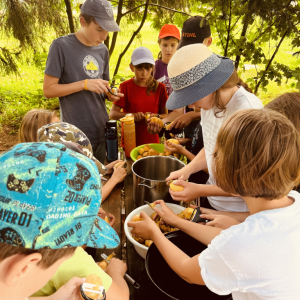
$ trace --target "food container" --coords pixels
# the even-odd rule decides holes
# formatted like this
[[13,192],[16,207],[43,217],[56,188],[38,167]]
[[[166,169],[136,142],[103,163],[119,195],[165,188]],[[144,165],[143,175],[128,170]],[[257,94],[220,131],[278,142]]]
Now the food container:
[[[232,299],[230,295],[220,296],[209,290],[206,286],[202,285],[191,284],[187,282],[180,277],[171,269],[162,256],[154,243],[149,248],[146,256],[145,263],[146,270],[149,277],[151,279],[155,286],[172,299],[184,300],[189,299],[199,299],[220,300],[222,299],[227,300]],[[179,230],[168,233],[165,235],[169,240],[190,257],[192,257],[200,253],[208,247],[190,236]]]
[[[164,151],[164,144],[160,144],[155,143],[151,144],[148,144],[148,145],[159,153],[163,153]],[[138,151],[141,147],[142,149],[146,144],[142,145],[141,145],[135,148],[131,151],[130,156],[133,161],[134,161],[138,160],[136,159],[139,154],[138,155]],[[181,154],[180,160],[183,160],[184,156],[182,155]]]
[[[143,205],[132,211],[127,217],[124,224],[124,229],[128,240],[133,244],[135,249],[140,256],[144,258],[146,257],[146,254],[148,250],[148,247],[139,243],[132,238],[131,233],[132,228],[128,227],[127,223],[130,222],[135,215],[139,215],[141,212],[145,212],[146,214],[150,216],[154,211],[147,205]],[[175,204],[166,203],[167,206],[172,209],[175,214],[177,214],[184,210],[185,208],[179,205]],[[160,209],[162,209],[160,205],[155,206]]]
[[135,201],[136,207],[143,205],[145,200],[151,203],[157,200],[164,200],[171,203],[179,203],[174,201],[169,194],[169,187],[166,183],[166,179],[170,174],[170,173],[178,170],[184,167],[185,165],[183,162],[171,156],[167,157],[159,156],[149,156],[140,159],[133,163],[132,167],[133,177],[133,197]]

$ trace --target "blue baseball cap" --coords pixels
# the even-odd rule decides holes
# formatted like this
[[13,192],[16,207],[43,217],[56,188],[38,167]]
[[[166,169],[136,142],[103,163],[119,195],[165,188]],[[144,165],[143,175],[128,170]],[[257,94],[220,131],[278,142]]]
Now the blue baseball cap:
[[116,248],[120,242],[118,235],[111,226],[97,216],[101,203],[101,182],[98,170],[94,162],[85,156],[67,149],[63,144],[55,143],[23,143],[17,145],[7,152],[0,156],[0,242],[31,249],[39,249],[43,248],[56,249],[67,247],[75,247],[84,245],[95,248]]

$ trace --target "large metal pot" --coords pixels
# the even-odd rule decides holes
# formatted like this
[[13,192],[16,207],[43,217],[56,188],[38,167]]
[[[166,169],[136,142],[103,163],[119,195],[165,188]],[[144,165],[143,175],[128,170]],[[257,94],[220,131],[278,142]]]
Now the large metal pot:
[[132,165],[133,179],[133,196],[137,207],[145,204],[144,201],[153,202],[161,199],[167,202],[174,203],[178,204],[178,202],[173,201],[169,193],[169,187],[166,183],[165,179],[168,177],[171,172],[178,170],[184,167],[186,165],[184,163],[174,157],[153,156],[149,156],[138,160]]

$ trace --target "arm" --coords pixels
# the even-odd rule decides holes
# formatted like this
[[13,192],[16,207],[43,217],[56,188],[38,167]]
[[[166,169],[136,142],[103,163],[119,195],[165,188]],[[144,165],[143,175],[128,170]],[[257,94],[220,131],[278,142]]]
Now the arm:
[[203,208],[201,206],[201,212],[206,215],[222,215],[230,217],[235,219],[239,221],[240,222],[244,222],[246,218],[250,215],[250,212],[238,212],[220,211],[216,211],[211,209]]
[[[190,283],[192,283],[204,285],[204,282],[201,276],[201,272],[200,267],[198,261],[198,255],[191,258],[178,248],[171,242],[166,238],[160,230],[150,218],[146,213],[142,212],[140,215],[143,219],[143,221],[137,222],[129,222],[128,226],[133,228],[132,233],[136,235],[145,239],[151,239],[155,244],[162,255],[168,264],[181,278]],[[195,224],[197,227],[197,231],[200,226],[204,228],[206,226],[202,225]],[[176,218],[181,219],[177,217],[172,211]],[[209,229],[217,229],[211,227]]]
[[168,122],[172,122],[173,121],[178,117],[182,115],[183,115],[184,112],[183,108],[178,109],[174,110],[164,118],[162,120],[164,124]]
[[122,112],[121,111],[122,107],[118,106],[114,104],[113,104],[109,114],[109,118],[113,120],[118,120],[124,117],[128,113]]
[[[85,82],[84,80],[71,83],[67,84],[59,84],[59,78],[46,74],[44,76],[43,90],[45,97],[49,98],[60,97],[66,96],[83,90],[85,89]],[[87,89],[92,92],[101,93],[107,93],[109,85],[108,81],[103,80],[99,79],[89,79],[87,82]]]
[[194,155],[189,151],[181,145],[179,145],[171,143],[169,144],[173,146],[171,147],[170,148],[165,140],[164,146],[165,144],[165,149],[172,153],[176,153],[181,154],[185,156],[190,160],[192,161],[194,159],[195,155]]
[[191,162],[181,169],[177,171],[170,173],[170,177],[166,178],[167,181],[179,178],[183,180],[187,180],[191,174],[195,173],[199,171],[207,168],[207,164],[205,154],[205,150],[203,147],[202,149],[194,158]]
[[110,262],[105,271],[111,277],[113,281],[112,284],[108,290],[106,294],[107,298],[107,300],[128,300],[129,298],[129,289],[125,280],[124,281],[124,276],[126,272],[127,268],[127,264],[122,261],[118,259],[114,258],[113,257],[110,261]]
[[180,192],[175,192],[170,189],[169,188],[169,192],[174,201],[180,201],[189,202],[199,197],[219,196],[223,196],[228,197],[233,196],[215,185],[199,184],[188,182],[181,180],[177,180],[179,181],[174,182],[174,185],[179,185],[184,187],[184,190]]

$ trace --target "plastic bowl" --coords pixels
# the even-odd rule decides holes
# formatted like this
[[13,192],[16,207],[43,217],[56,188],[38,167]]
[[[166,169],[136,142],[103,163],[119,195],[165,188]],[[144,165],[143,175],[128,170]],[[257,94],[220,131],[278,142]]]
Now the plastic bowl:
[[[163,153],[164,152],[164,148],[165,148],[164,144],[147,144],[148,145],[159,153]],[[143,145],[141,145],[135,148],[131,151],[130,156],[133,161],[134,161],[138,160],[136,159],[138,155],[138,151],[139,149],[144,147],[146,144]],[[182,160],[184,156],[182,155],[181,154],[180,160]]]
[[[137,208],[130,213],[127,217],[124,224],[124,229],[128,240],[133,244],[135,249],[139,255],[145,259],[148,249],[146,246],[139,243],[132,238],[131,233],[132,228],[128,227],[127,223],[130,222],[135,215],[139,215],[143,211],[149,216],[154,212],[148,205],[144,205]],[[181,206],[176,204],[166,203],[167,206],[172,209],[175,214],[177,214],[184,210],[185,208]],[[160,205],[155,206],[160,209],[162,209]]]

